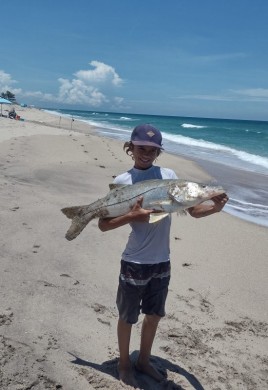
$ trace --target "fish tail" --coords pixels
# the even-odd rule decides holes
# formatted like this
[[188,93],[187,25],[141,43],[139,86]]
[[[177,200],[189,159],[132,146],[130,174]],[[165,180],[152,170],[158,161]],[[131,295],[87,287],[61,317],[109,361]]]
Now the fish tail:
[[94,215],[87,215],[87,218],[83,218],[81,214],[82,214],[82,208],[78,206],[73,206],[75,207],[70,207],[64,208],[61,210],[65,216],[66,215],[69,219],[73,219],[71,225],[66,234],[65,237],[68,241],[70,241],[76,238],[82,231],[86,226],[94,217]]

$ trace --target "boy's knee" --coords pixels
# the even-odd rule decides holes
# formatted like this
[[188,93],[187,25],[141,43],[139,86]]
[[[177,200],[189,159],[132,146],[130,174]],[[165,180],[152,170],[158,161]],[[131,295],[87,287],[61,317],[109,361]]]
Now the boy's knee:
[[149,315],[150,314],[146,314],[144,318],[144,319],[148,324],[152,324],[152,325],[156,324],[160,321],[162,317],[155,314]]

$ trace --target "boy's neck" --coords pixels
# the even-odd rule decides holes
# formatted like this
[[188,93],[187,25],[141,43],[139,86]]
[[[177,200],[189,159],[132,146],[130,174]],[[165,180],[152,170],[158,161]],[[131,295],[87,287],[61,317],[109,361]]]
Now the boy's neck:
[[151,166],[146,168],[138,167],[137,168],[134,164],[134,168],[140,170],[147,170],[151,168],[152,168],[153,165],[151,165]]

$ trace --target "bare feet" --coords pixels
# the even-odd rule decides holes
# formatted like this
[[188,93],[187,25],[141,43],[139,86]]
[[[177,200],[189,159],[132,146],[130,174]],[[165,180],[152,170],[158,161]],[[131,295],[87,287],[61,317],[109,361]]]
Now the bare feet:
[[134,376],[133,368],[132,365],[125,367],[120,366],[120,364],[119,363],[117,368],[118,370],[119,380],[124,384],[132,387],[138,389],[138,385]]
[[135,365],[136,370],[151,377],[157,381],[158,382],[160,382],[166,379],[165,377],[150,364],[150,362],[146,363],[141,363],[137,361]]

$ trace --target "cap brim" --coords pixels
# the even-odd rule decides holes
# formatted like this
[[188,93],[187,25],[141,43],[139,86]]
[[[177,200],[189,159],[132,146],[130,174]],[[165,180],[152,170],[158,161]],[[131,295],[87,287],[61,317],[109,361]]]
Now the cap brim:
[[154,143],[155,142],[145,141],[132,141],[131,140],[132,144],[139,146],[150,146],[158,148],[162,150],[164,150],[164,148],[158,144]]

